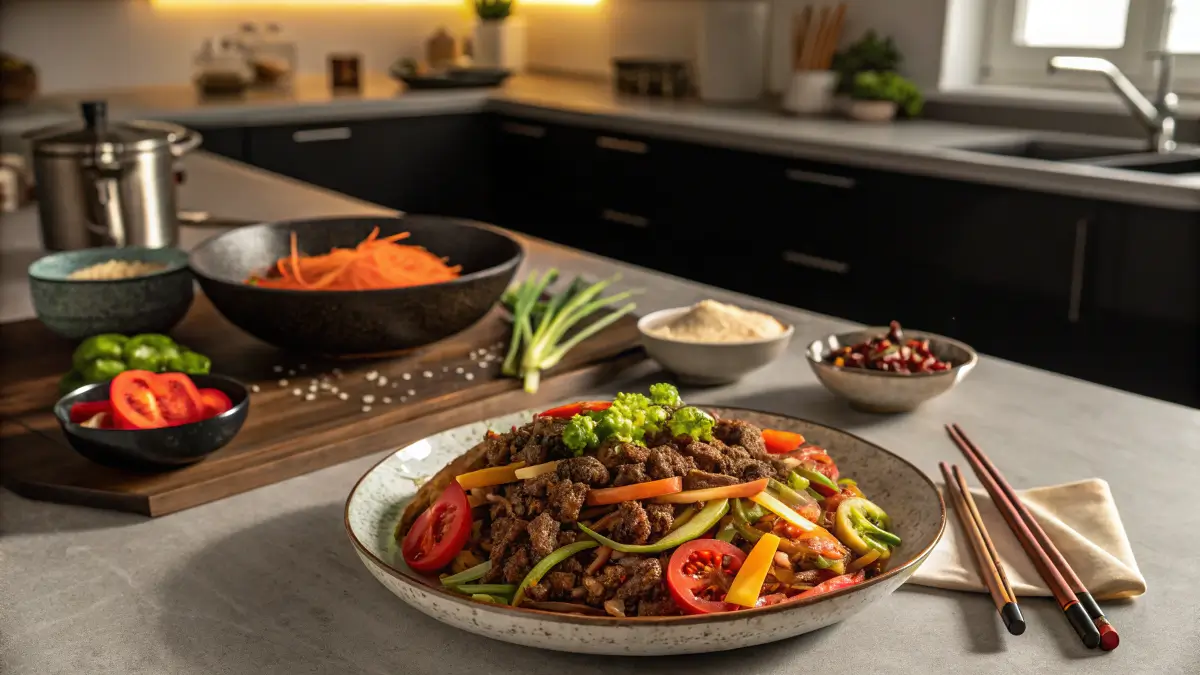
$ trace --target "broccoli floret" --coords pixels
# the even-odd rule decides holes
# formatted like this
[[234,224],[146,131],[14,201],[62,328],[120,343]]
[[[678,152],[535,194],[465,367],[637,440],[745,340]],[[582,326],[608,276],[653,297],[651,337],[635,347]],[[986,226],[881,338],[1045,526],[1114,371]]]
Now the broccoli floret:
[[676,387],[668,383],[657,383],[649,386],[650,398],[654,404],[675,407],[681,406],[683,402]]
[[599,442],[614,439],[620,442],[632,442],[641,436],[640,430],[635,426],[634,421],[615,405],[607,410],[590,413],[595,422],[595,435]]
[[577,414],[568,422],[563,431],[562,437],[564,445],[573,452],[575,456],[580,456],[588,448],[597,446],[599,441],[596,431],[596,422],[590,416]]
[[712,416],[700,409],[688,406],[676,410],[668,423],[668,427],[674,436],[688,436],[695,440],[711,441],[713,437],[712,432],[715,421]]

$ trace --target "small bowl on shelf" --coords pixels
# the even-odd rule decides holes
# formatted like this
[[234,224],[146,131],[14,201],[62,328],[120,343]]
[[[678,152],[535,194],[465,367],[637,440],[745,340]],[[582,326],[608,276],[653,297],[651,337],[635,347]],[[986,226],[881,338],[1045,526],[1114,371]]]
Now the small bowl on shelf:
[[193,423],[154,429],[109,429],[88,427],[70,421],[70,409],[75,403],[105,401],[110,396],[110,382],[89,384],[70,392],[55,404],[53,411],[68,442],[72,448],[91,461],[114,468],[142,472],[158,472],[181,468],[198,462],[225,446],[238,434],[246,419],[250,404],[249,392],[246,387],[234,379],[217,375],[190,375],[196,387],[217,389],[229,397],[232,407],[224,413]]
[[[53,333],[71,340],[78,340],[101,333],[166,333],[185,317],[194,299],[193,277],[188,265],[188,254],[175,248],[103,247],[53,253],[34,261],[28,269],[31,296],[37,317]],[[97,280],[69,278],[73,272],[113,260],[159,264],[165,266],[161,270],[133,277]]]
[[806,350],[809,363],[821,384],[836,395],[849,401],[851,406],[864,412],[883,413],[909,412],[926,402],[951,390],[968,375],[978,362],[978,353],[967,344],[941,335],[905,330],[905,338],[929,341],[929,349],[936,358],[951,363],[950,369],[935,372],[903,373],[839,366],[828,361],[830,356],[845,347],[859,344],[888,333],[888,327],[876,327],[832,335],[811,343]]
[[672,321],[690,311],[692,307],[679,307],[650,313],[638,321],[641,342],[648,355],[686,384],[712,386],[732,383],[774,361],[786,350],[795,328],[781,321],[785,328],[784,332],[776,336],[755,340],[731,342],[705,342],[680,340],[656,335],[652,330]]

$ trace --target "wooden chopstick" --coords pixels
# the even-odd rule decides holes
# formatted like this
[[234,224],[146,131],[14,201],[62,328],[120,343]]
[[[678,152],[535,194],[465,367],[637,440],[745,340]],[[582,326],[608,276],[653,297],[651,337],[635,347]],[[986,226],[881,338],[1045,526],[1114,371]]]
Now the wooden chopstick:
[[953,474],[945,462],[939,462],[939,468],[943,475],[948,495],[957,513],[964,532],[967,536],[976,559],[978,570],[986,585],[1004,624],[1011,634],[1020,635],[1025,631],[1026,625],[1009,582],[964,478],[956,466],[952,466]]
[[805,47],[808,41],[808,34],[813,12],[811,5],[805,7],[796,20],[796,28],[793,61],[793,71],[804,70],[804,53]]
[[[977,447],[967,439],[959,426],[946,424],[946,430],[971,465],[1000,512],[1030,558],[1083,643],[1089,648],[1106,645],[1100,630],[1089,611],[1082,603],[1076,591],[1068,584],[1061,570],[1065,569],[1073,577],[1084,594],[1091,599],[1069,566],[995,467]],[[1105,620],[1108,636],[1105,651],[1114,649],[1119,640],[1114,629]],[[1041,535],[1040,541],[1032,531],[1036,529]],[[1047,549],[1054,551],[1053,558]]]

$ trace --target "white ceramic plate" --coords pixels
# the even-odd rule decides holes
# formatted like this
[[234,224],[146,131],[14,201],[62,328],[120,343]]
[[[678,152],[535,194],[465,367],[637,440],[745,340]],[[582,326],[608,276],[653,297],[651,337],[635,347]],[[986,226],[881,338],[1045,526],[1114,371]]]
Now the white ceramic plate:
[[887,596],[908,579],[941,539],[946,520],[945,508],[935,485],[913,465],[880,447],[845,432],[800,419],[752,411],[706,406],[723,417],[743,419],[764,427],[800,432],[811,442],[827,448],[844,476],[855,478],[864,492],[893,518],[894,530],[904,539],[884,573],[858,586],[783,605],[701,616],[625,618],[581,616],[482,604],[441,589],[435,581],[415,574],[404,563],[392,534],[402,511],[418,490],[416,478],[430,476],[480,441],[487,429],[504,430],[529,421],[533,410],[466,425],[438,433],[395,452],[368,471],[352,489],[345,508],[345,526],[357,553],[373,576],[398,597],[429,616],[472,633],[525,646],[592,654],[662,655],[719,651],[771,642],[819,629],[847,618]]

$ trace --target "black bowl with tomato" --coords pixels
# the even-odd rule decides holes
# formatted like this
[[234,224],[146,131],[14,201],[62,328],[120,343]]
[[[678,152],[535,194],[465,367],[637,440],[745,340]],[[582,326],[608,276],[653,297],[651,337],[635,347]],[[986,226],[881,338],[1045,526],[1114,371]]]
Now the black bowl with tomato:
[[150,373],[146,371],[126,371],[110,381],[86,385],[71,392],[55,403],[54,413],[70,445],[88,460],[110,467],[143,472],[176,469],[196,463],[229,443],[241,429],[248,413],[250,398],[245,386],[233,379],[217,375],[186,375],[179,373]]

